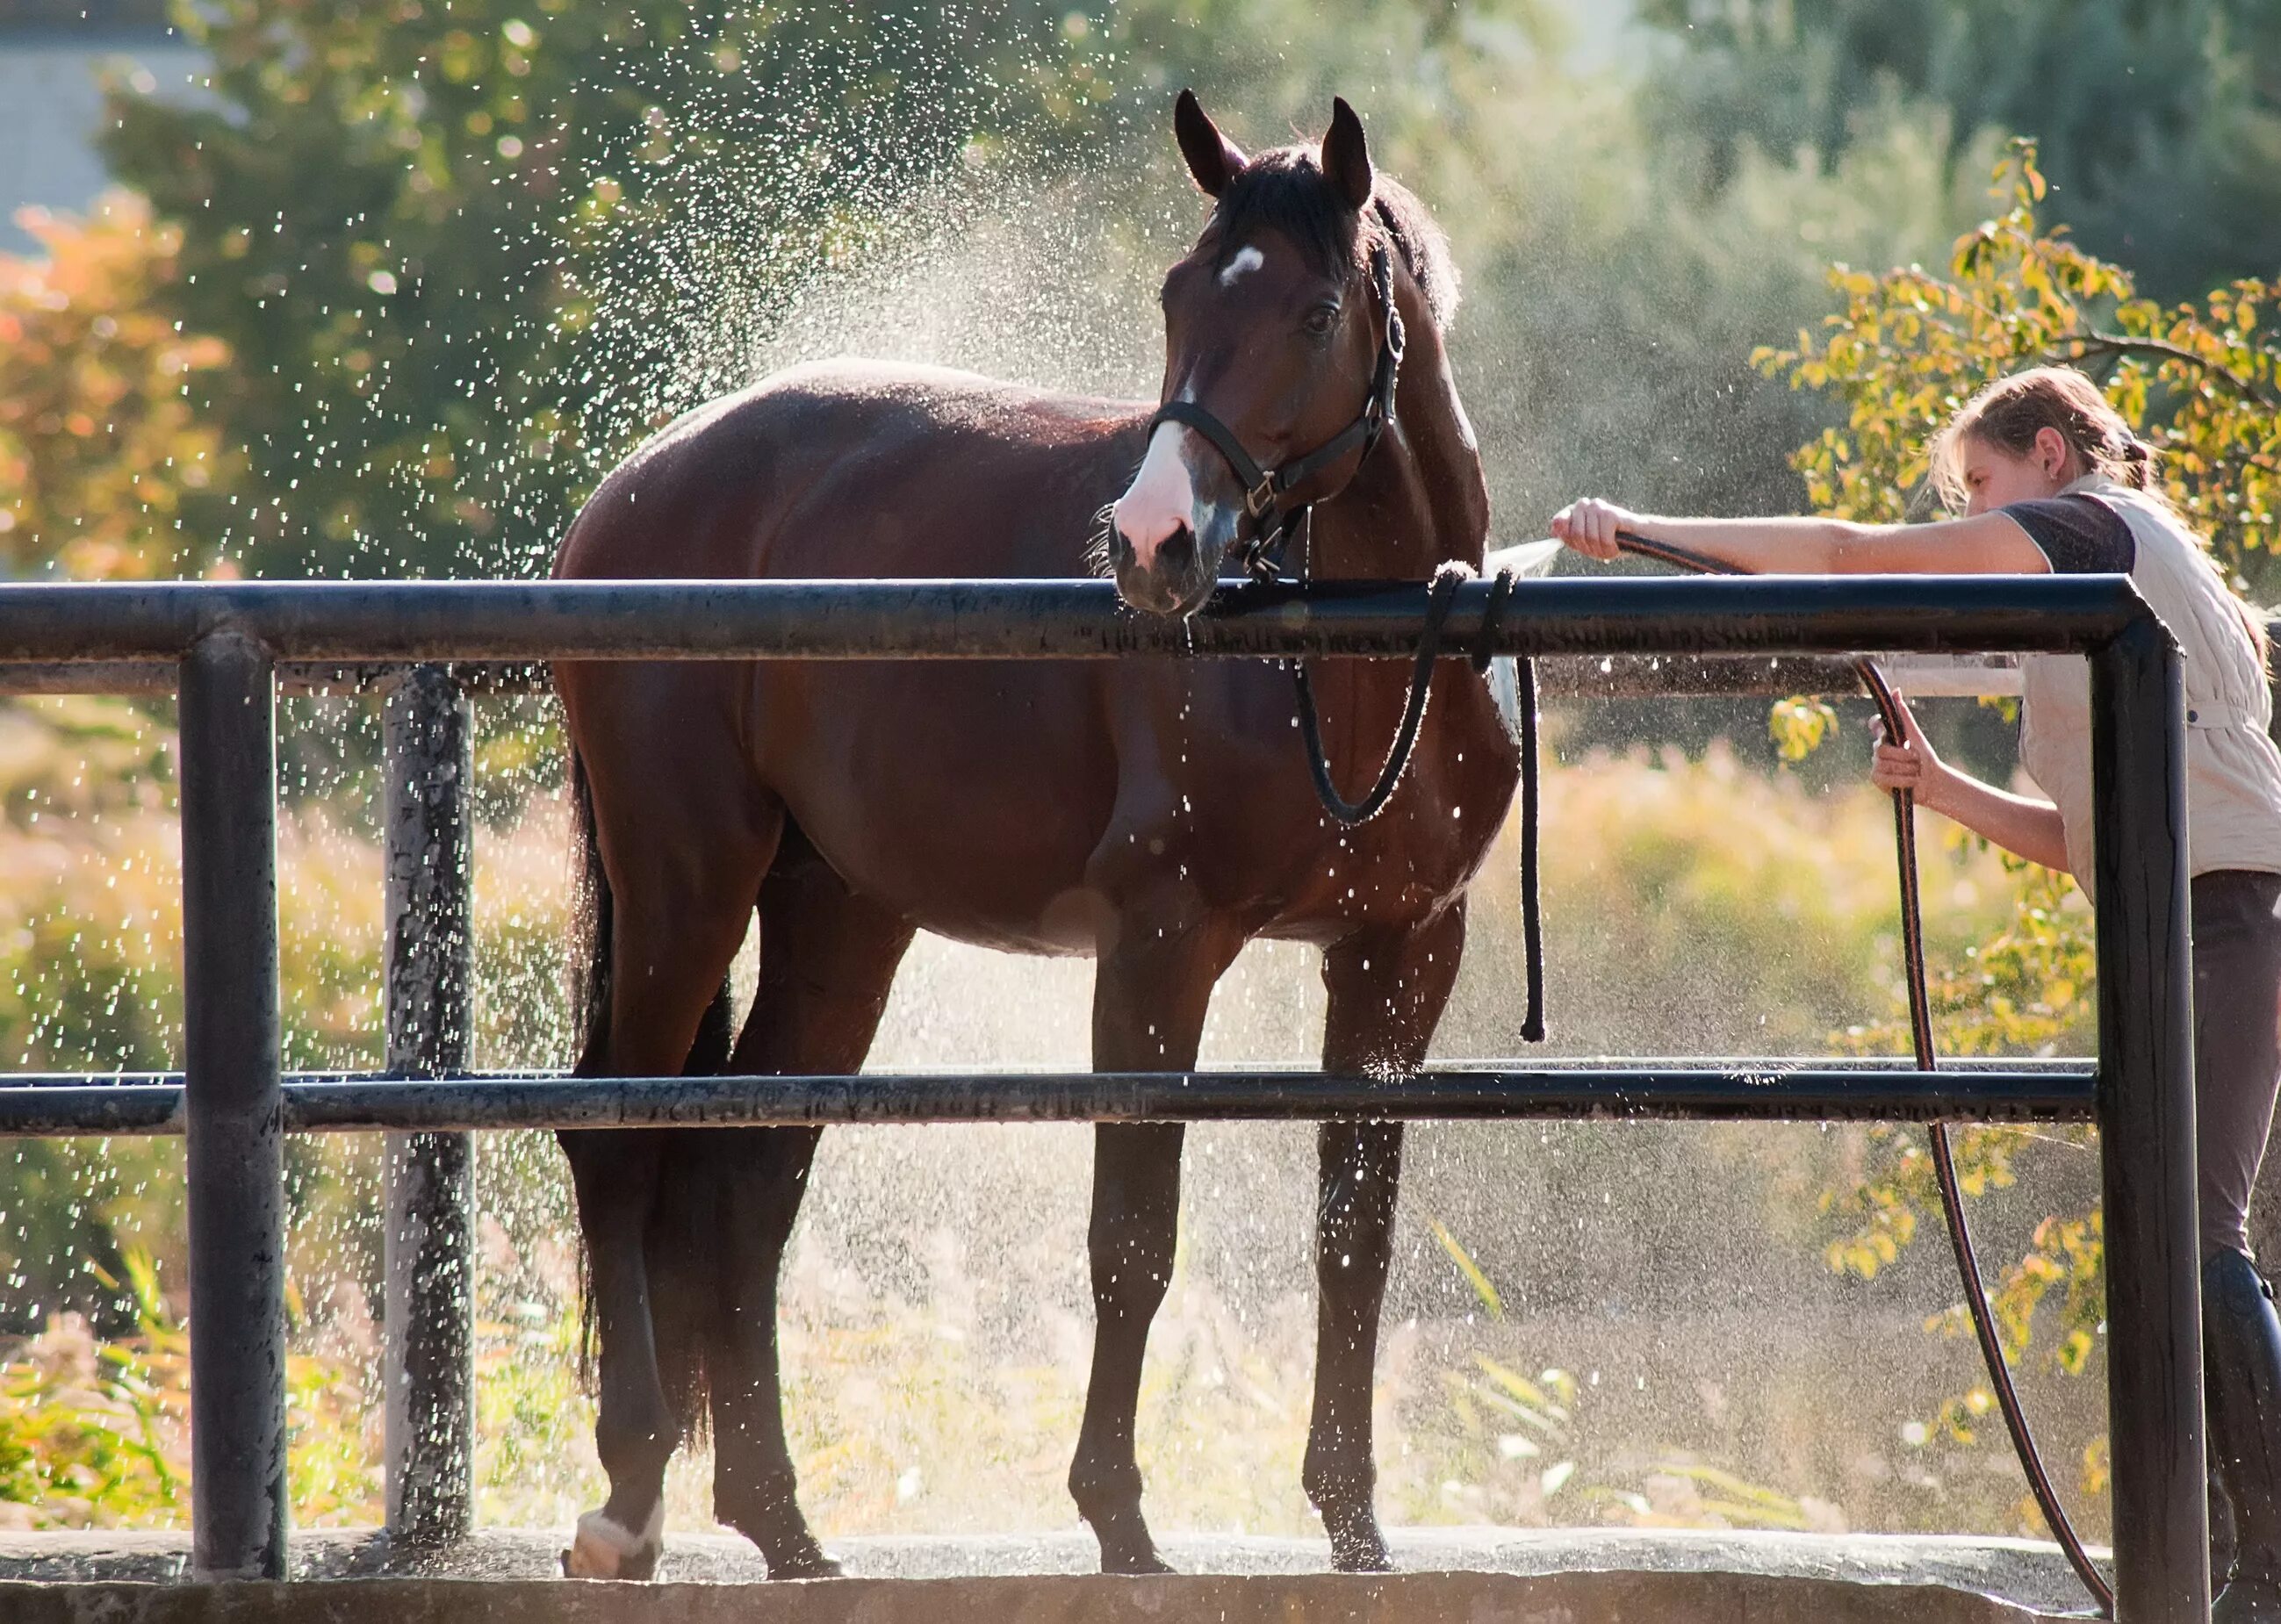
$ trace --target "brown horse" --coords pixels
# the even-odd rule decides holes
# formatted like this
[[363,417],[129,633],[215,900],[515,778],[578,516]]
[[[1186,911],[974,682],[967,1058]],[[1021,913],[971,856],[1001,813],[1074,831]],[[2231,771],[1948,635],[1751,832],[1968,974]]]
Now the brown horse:
[[[1459,965],[1467,887],[1515,787],[1517,752],[1479,675],[1442,661],[1409,775],[1383,816],[1349,830],[1326,817],[1309,778],[1288,674],[1265,662],[1133,661],[562,664],[557,671],[588,828],[595,925],[584,1075],[854,1073],[866,1057],[898,963],[916,929],[1017,953],[1094,955],[1094,1063],[1108,1071],[1191,1069],[1213,985],[1250,938],[1318,943],[1328,994],[1325,1069],[1396,1076],[1420,1064]],[[1243,493],[1207,438],[1137,404],[1060,396],[931,368],[846,362],[790,371],[684,417],[611,474],[576,521],[556,561],[559,577],[1056,577],[1106,565],[1140,611],[1185,615],[1206,599],[1238,530]],[[1373,296],[1372,259],[1392,262],[1391,296],[1411,336],[1392,422],[1374,447],[1334,457],[1283,499],[1313,503],[1313,576],[1423,578],[1446,560],[1481,564],[1488,512],[1480,461],[1440,338],[1457,293],[1445,240],[1412,196],[1373,174],[1361,125],[1342,101],[1322,146],[1244,156],[1184,93],[1175,125],[1190,171],[1217,205],[1195,250],[1167,274],[1165,399],[1195,402],[1271,467],[1334,439],[1366,397],[1388,318]],[[801,1516],[782,1423],[776,1342],[776,1281],[819,1135],[816,1130],[564,1133],[590,1261],[607,1504],[581,1520],[566,1572],[646,1576],[660,1551],[662,1472],[680,1438],[710,1415],[716,1515],[755,1541],[775,1576],[835,1572]],[[1163,1570],[1142,1516],[1133,1431],[1145,1341],[1174,1258],[1182,1127],[1099,1126],[1089,1247],[1098,1335],[1070,1488],[1112,1572]],[[1399,1170],[1400,1125],[1341,1124],[1320,1130],[1318,1371],[1303,1478],[1342,1569],[1387,1565],[1373,1505],[1370,1391]],[[1324,661],[1315,672],[1331,764],[1348,785],[1374,769],[1403,707],[1407,662]],[[759,993],[733,1043],[723,977],[758,908]],[[1102,536],[1103,501],[1130,483]]]

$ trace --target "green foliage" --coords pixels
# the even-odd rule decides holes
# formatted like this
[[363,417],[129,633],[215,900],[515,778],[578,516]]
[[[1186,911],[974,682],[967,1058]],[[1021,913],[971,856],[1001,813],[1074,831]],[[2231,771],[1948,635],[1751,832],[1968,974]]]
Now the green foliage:
[[[1547,1367],[1534,1380],[1487,1350],[1475,1349],[1469,1363],[1439,1372],[1447,1410],[1413,1418],[1411,1431],[1456,1477],[1442,1483],[1444,1499],[1503,1521],[1592,1520],[1640,1525],[1829,1529],[1836,1508],[1769,1489],[1682,1451],[1663,1450],[1579,1472],[1585,1442],[1576,1413],[1584,1388],[1569,1370]],[[1501,1295],[1477,1263],[1440,1219],[1428,1218],[1427,1226],[1494,1324],[1504,1320]]]
[[[398,0],[366,7],[227,0],[183,19],[217,63],[212,101],[183,107],[118,89],[106,148],[116,172],[181,229],[180,275],[151,297],[159,313],[228,345],[234,363],[188,398],[244,473],[235,501],[186,525],[200,559],[222,553],[258,574],[532,572],[595,477],[666,416],[750,379],[757,356],[800,319],[808,295],[897,238],[1001,217],[1071,216],[1071,243],[1105,210],[1106,277],[1134,250],[1153,280],[1159,227],[1184,239],[1198,215],[1164,129],[1171,90],[1192,82],[1252,145],[1319,125],[1334,89],[1358,99],[1381,162],[1420,189],[1452,229],[1473,291],[1458,362],[1494,459],[1499,501],[1544,512],[1620,467],[1649,481],[1638,499],[1691,506],[1762,506],[1763,468],[1801,431],[1799,409],[1735,364],[1746,338],[1811,309],[1827,253],[1909,254],[1955,228],[1946,134],[1895,121],[1832,164],[1751,159],[1709,184],[1700,141],[1652,126],[1621,73],[1572,71],[1554,8],[1529,0],[1422,8],[1389,0],[1162,0],[1071,8],[1014,0],[902,12],[803,3],[723,13],[656,0],[572,7],[564,0]],[[1139,379],[1153,373],[1146,321],[1133,324]],[[1014,303],[1036,267],[997,267]],[[1139,303],[1139,282],[1073,295]],[[1097,359],[1084,383],[1129,370],[1120,354]],[[1656,455],[1620,453],[1654,426]]]
[[686,359],[655,348],[681,336],[631,312],[609,326],[607,352],[592,342],[605,288],[622,298],[737,278],[780,301],[860,235],[890,175],[925,174],[951,163],[994,124],[1065,123],[1087,102],[1081,37],[1060,9],[1026,3],[898,11],[815,4],[715,12],[669,0],[394,0],[370,5],[225,0],[182,8],[181,27],[214,61],[211,97],[186,105],[118,89],[104,146],[114,171],[181,228],[180,278],[156,297],[187,329],[225,340],[236,364],[190,398],[246,461],[245,499],[207,541],[262,573],[528,571],[540,563],[596,470],[650,427],[656,381]]
[[[1929,986],[1938,1047],[1943,1055],[1979,1056],[2084,1051],[2093,1039],[2095,955],[2088,907],[2068,877],[2003,854],[1996,854],[2012,885],[2013,916],[1999,933],[1984,942],[1966,946],[1959,955],[1929,965]],[[1905,1052],[1909,1041],[1906,1024],[1897,1017],[1849,1028],[1841,1037],[1844,1046],[1859,1053]],[[1958,830],[1950,844],[1989,850],[1988,843]]]
[[[1898,1007],[1897,919],[1888,800],[1864,783],[1812,793],[1798,774],[1752,771],[1721,743],[1693,761],[1676,750],[1590,753],[1544,777],[1543,849],[1561,854],[1542,879],[1559,1014],[1552,1043],[1592,1054],[1800,1054],[1823,1047],[1833,1018],[1852,1010],[1867,1032]],[[1445,1040],[1478,1044],[1473,1053],[1510,1054],[1519,968],[1517,862],[1501,851],[1475,882],[1467,955],[1483,972],[1463,982],[1443,1024]],[[2004,920],[2008,884],[1996,859],[1982,848],[1955,846],[1927,862],[1936,901],[1926,925],[1938,951],[1959,954]],[[1478,1226],[1445,1213],[1454,1228],[1478,1233]]]
[[[1886,1008],[1892,902],[1883,798],[1856,785],[1821,797],[1740,769],[1730,755],[1656,761],[1641,752],[1552,771],[1545,785],[1554,962],[1593,984],[1561,1007],[1563,1036],[1652,1045],[1655,1021],[1728,1021],[1708,1040],[1781,1049],[1813,1040],[1836,1009]],[[834,1532],[1057,1523],[1084,1375],[1081,1201],[1067,1233],[1037,1238],[1079,1284],[1068,1314],[1047,1313],[1035,1342],[994,1333],[1013,1258],[885,1302],[822,1245],[804,1249],[786,1288],[788,1412],[813,1512]],[[1674,1441],[1640,1433],[1570,1349],[1550,1345],[1537,1308],[1463,1323],[1484,1290],[1543,1287],[1505,1260],[1511,1185],[1490,1178],[1475,1187],[1504,1218],[1455,1210],[1416,1240],[1455,1286],[1456,1311],[1388,1333],[1412,1349],[1386,1365],[1386,1503],[1406,1520],[1635,1520],[1793,1526],[1847,1480],[1760,1446],[1743,1430]],[[576,1382],[575,1227],[551,1135],[485,1137],[477,1293],[480,1496],[484,1518],[522,1525],[557,1523],[592,1503],[592,1407]],[[1307,1416],[1313,1314],[1308,1298],[1249,1319],[1186,1275],[1153,1340],[1141,1448],[1158,1492],[1210,1526],[1300,1532],[1314,1525],[1296,1484]],[[376,1458],[371,1312],[373,1234],[350,1224],[376,1199],[372,1165],[344,1161],[353,1140],[298,1139],[292,1275],[307,1301],[296,1311],[296,1415],[313,1452],[296,1469],[297,1518],[357,1520]],[[5,1303],[53,1309],[85,1256],[123,1280],[122,1256],[147,1247],[159,1280],[180,1293],[179,1143],[72,1141],[37,1148],[66,1161],[0,1164]],[[559,1005],[563,850],[560,801],[541,793],[477,833],[480,1064],[552,1063],[561,1056],[539,1017]],[[332,994],[304,978],[316,932],[332,932],[348,983],[376,982],[377,924],[349,905],[378,893],[375,839],[311,809],[281,827],[290,1019],[313,1056],[377,1041],[373,1010],[327,1027]],[[73,894],[90,943],[119,933],[86,822],[49,811],[0,846],[0,945],[8,932],[10,872],[85,871],[89,888]],[[1955,904],[1966,883],[1993,899],[1999,873],[1985,853],[1962,848],[1942,857],[1940,940],[1986,935],[1986,904]],[[1476,911],[1481,962],[1468,974],[1510,1019],[1512,978],[1496,970],[1512,907],[1502,894]],[[168,862],[168,824],[129,804],[101,821],[122,857],[146,842]],[[155,1359],[130,1295],[121,1319],[71,1335]],[[677,1467],[673,1516],[701,1519],[709,1501],[702,1461]],[[61,1505],[60,1519],[180,1520],[146,1494],[136,1510]],[[70,974],[68,960],[50,970],[11,963],[34,1009]],[[1864,1523],[1902,1513],[1905,1500],[1862,1493],[1847,1503]],[[967,1491],[984,1470],[1009,1474],[1017,1501]],[[1695,1138],[1693,1155],[1731,1167],[1737,1141]],[[1743,1233],[1775,1199],[1744,1185]],[[19,1365],[60,1357],[61,1342],[11,1349]],[[155,929],[146,963],[172,964],[176,940]],[[1509,885],[1515,864],[1507,845],[1483,883]],[[906,1501],[896,1486],[922,1460],[927,1481]],[[1770,1487],[1779,1504],[1757,1502],[1728,1481]],[[172,1004],[152,1061],[171,1059]],[[1497,1168],[1513,1171],[1509,1136],[1494,1146]],[[153,1388],[180,1380],[154,1364]]]
[[136,1254],[128,1259],[128,1279],[144,1323],[139,1334],[129,1342],[98,1343],[81,1319],[59,1319],[0,1370],[0,1504],[24,1507],[33,1526],[128,1526],[174,1520],[187,1498],[187,1341],[165,1314],[148,1259]]
[[1505,1316],[1502,1298],[1488,1278],[1446,1226],[1440,1219],[1428,1218],[1427,1225],[1437,1243],[1458,1268],[1491,1321],[1502,1321]]
[[[1989,940],[1933,956],[1928,967],[1937,1051],[1947,1056],[2084,1052],[2092,1041],[2094,955],[2088,908],[2067,877],[2007,856],[2001,862],[2014,885],[2011,922]],[[1864,1131],[1862,1156],[1850,1180],[1821,1192],[1818,1209],[1832,1232],[1823,1254],[1832,1270],[1868,1280],[1893,1263],[1917,1235],[1919,1218],[1937,1209],[1938,1194],[1929,1154],[1916,1130],[1881,1124]],[[2095,1242],[2088,1253],[2079,1245],[2087,1222],[2096,1235],[2096,1215],[2052,1221],[2037,1231],[2024,1257],[2008,1267],[1991,1300],[2006,1329],[2007,1351],[2021,1357],[2030,1344],[2035,1311],[2055,1277],[2068,1280],[2068,1311],[2060,1328],[2061,1365],[2076,1371],[2102,1305]],[[2014,1186],[2021,1156],[2067,1148],[2080,1151],[2091,1142],[2085,1130],[1967,1125],[1950,1133],[1961,1189],[1971,1199]],[[1838,1033],[1840,1046],[1858,1053],[1906,1053],[1910,1033],[1898,1016]],[[1952,1333],[1969,1334],[1960,1303],[1937,1323]],[[1960,833],[1953,844],[1986,849],[1986,843]]]
[[[0,1064],[11,1070],[159,1071],[179,1064],[181,1025],[180,859],[170,731],[121,700],[60,698],[0,703]],[[133,1320],[133,1305],[97,1277],[121,1272],[125,1248],[148,1247],[169,1281],[182,1276],[179,1141],[19,1141],[0,1150],[0,1334],[31,1333],[57,1309],[89,1317],[98,1335],[121,1335]],[[286,808],[279,827],[281,963],[285,1063],[295,1070],[362,1069],[380,1063],[379,963],[383,897],[376,835],[356,828],[321,799]],[[479,836],[483,880],[477,892],[481,1042],[538,1064],[559,1061],[565,846],[552,798],[504,832]],[[355,1278],[375,1266],[378,1242],[348,1193],[375,1142],[297,1139],[287,1148],[296,1220],[323,1233],[305,1244]]]
[[1929,475],[1931,436],[1982,385],[2037,362],[2078,363],[2101,380],[2110,401],[2161,452],[2164,488],[2234,576],[2264,584],[2277,578],[2272,554],[2281,503],[2281,329],[2273,320],[2281,284],[2238,280],[2196,302],[2167,307],[2137,295],[2130,274],[2076,247],[2061,229],[2043,229],[2037,212],[2048,189],[2032,143],[2015,143],[1993,177],[2004,212],[1958,240],[1945,276],[1913,266],[1876,275],[1837,267],[1829,279],[1844,306],[1816,333],[1802,329],[1794,349],[1760,348],[1752,359],[1768,375],[1787,375],[1793,387],[1829,391],[1846,406],[1847,418],[1793,454],[1815,509],[1866,522],[1899,521]]
[[1727,166],[1753,149],[1783,154],[1804,149],[1833,162],[1864,138],[1873,108],[1898,105],[1916,120],[1940,119],[1968,138],[1983,130],[2039,136],[2070,224],[2099,253],[2127,256],[2151,286],[2173,298],[2281,263],[2281,13],[2265,0],[2071,0],[2066,6],[2013,4],[2012,0],[1644,0],[1641,15],[1681,46],[1654,71],[1652,106],[1672,128],[1709,132]]
[[[2281,340],[2272,324],[2281,285],[2240,279],[2196,301],[2168,306],[2138,296],[2129,271],[2089,254],[2037,218],[2048,189],[2033,143],[2020,142],[1994,173],[2002,213],[1958,240],[1945,276],[1914,266],[1875,275],[1838,267],[1829,278],[1843,307],[1790,350],[1760,349],[1753,361],[1801,390],[1827,391],[1845,404],[1847,420],[1800,448],[1792,459],[1817,509],[1865,522],[1901,521],[1928,475],[1932,436],[1978,387],[2031,363],[2082,364],[2135,429],[2160,449],[2163,488],[2238,582],[2281,580],[2274,554],[2281,503]],[[2016,888],[2013,919],[1992,939],[1932,965],[1932,1004],[1942,1053],[1985,1056],[2081,1049],[2090,1041],[2095,962],[2089,911],[2066,877],[2009,861]],[[2042,1360],[2071,1375],[2092,1365],[2105,1304],[2100,1214],[2090,1206],[2045,1218],[1991,1292],[2007,1354],[2019,1362],[2039,1345]],[[1867,1279],[1896,1260],[1938,1200],[1929,1157],[1913,1132],[1870,1129],[1852,1176],[1821,1194],[1830,1267]],[[1976,1198],[2089,1148],[2087,1133],[1979,1126],[1953,1135],[1962,1188]],[[1990,1396],[1976,1388],[1944,1404],[1934,1430],[1960,1445],[1973,1442]],[[1904,1048],[1906,1031],[1891,1021],[1851,1029],[1842,1040],[1866,1052]],[[1951,1336],[1969,1334],[1960,1304],[1931,1322]],[[2102,1453],[2084,1456],[2086,1483],[2103,1473]]]
[[[130,1335],[99,1341],[76,1316],[58,1316],[0,1367],[0,1526],[146,1527],[177,1526],[187,1505],[189,1476],[189,1329],[166,1307],[149,1255],[130,1249],[120,1277],[103,1276],[133,1303],[138,1326]],[[372,1425],[357,1374],[337,1362],[295,1353],[287,1359],[288,1489],[301,1526],[373,1520],[380,1490]]]
[[146,577],[193,571],[207,561],[194,540],[214,519],[235,470],[213,425],[195,420],[189,398],[194,383],[203,389],[228,360],[227,348],[213,338],[187,334],[165,317],[159,295],[176,276],[182,230],[154,221],[143,198],[113,190],[82,220],[27,210],[19,218],[43,251],[36,259],[0,256],[0,559],[17,575],[54,570],[76,578]]
[[1836,708],[1824,700],[1808,696],[1796,696],[1775,703],[1769,713],[1768,730],[1782,761],[1798,762],[1813,753],[1838,725]]

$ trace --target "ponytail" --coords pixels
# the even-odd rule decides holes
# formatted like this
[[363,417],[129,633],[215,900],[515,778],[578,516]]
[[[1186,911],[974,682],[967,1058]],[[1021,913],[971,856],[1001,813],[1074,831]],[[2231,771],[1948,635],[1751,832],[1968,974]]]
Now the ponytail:
[[2126,429],[2129,437],[2120,452],[2116,483],[2138,491],[2152,492],[2157,491],[2154,481],[2156,452],[2154,448]]

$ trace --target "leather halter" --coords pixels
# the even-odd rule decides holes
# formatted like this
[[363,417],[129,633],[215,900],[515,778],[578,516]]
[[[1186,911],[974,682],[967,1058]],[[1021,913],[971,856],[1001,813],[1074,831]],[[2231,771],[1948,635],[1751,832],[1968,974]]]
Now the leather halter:
[[1163,422],[1177,422],[1197,432],[1216,449],[1244,487],[1244,567],[1253,579],[1271,584],[1283,577],[1282,550],[1309,513],[1311,503],[1284,508],[1280,505],[1291,491],[1359,445],[1365,459],[1394,416],[1395,398],[1405,340],[1404,327],[1393,296],[1391,259],[1381,241],[1372,246],[1369,258],[1371,290],[1383,315],[1383,329],[1369,391],[1358,416],[1321,445],[1271,470],[1263,468],[1218,417],[1197,403],[1176,399],[1162,404],[1148,423],[1150,437]]

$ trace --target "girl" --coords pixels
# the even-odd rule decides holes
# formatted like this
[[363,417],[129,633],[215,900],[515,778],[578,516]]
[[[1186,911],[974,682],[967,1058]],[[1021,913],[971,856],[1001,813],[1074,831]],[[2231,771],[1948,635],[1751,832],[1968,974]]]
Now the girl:
[[[2233,1512],[2238,1543],[2215,1619],[2281,1619],[2281,1319],[2251,1258],[2244,1219],[2281,1084],[2281,754],[2268,735],[2272,712],[2262,625],[2230,591],[2200,538],[2153,486],[2153,455],[2086,376],[2069,368],[2044,367],[1995,383],[1967,404],[1935,442],[1934,480],[1957,519],[1883,527],[1812,519],[1669,519],[1636,514],[1598,499],[1578,500],[1553,519],[1554,536],[1596,560],[1616,558],[1620,529],[1762,573],[2125,573],[2182,643],[2188,713],[2188,803],[2206,1388],[2212,1454]],[[2049,800],[2018,795],[1976,780],[1940,761],[1910,719],[1904,739],[1879,744],[1871,777],[2022,856],[2091,884],[2092,826],[2088,671],[2079,657],[2025,657],[2022,756]]]

